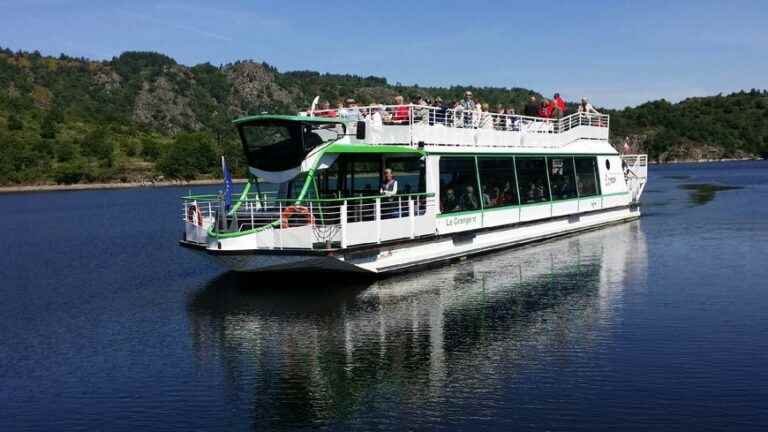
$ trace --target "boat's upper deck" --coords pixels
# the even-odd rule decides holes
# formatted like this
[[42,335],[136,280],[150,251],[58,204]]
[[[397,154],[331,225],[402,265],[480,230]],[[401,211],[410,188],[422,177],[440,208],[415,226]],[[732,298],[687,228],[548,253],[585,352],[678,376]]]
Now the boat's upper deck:
[[[609,116],[604,114],[593,114],[576,113],[560,118],[546,118],[434,107],[409,104],[411,105],[381,105],[317,111],[300,115],[339,121],[346,123],[350,143],[363,144],[389,144],[436,147],[443,151],[460,148],[503,148],[532,149],[537,148],[558,149],[583,139],[607,141],[609,134]],[[365,134],[357,134],[359,122],[365,123]]]

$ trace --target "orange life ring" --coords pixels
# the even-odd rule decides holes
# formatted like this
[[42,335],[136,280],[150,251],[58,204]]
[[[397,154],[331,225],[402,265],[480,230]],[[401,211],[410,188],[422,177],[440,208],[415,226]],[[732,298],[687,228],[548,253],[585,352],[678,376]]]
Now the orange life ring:
[[313,225],[315,224],[315,220],[313,216],[308,207],[297,205],[293,205],[285,208],[281,215],[281,228],[290,228],[289,219],[295,214],[299,214],[308,217],[308,224]]
[[199,226],[203,226],[203,219],[202,214],[196,204],[193,204],[188,207],[187,214],[187,221],[191,223],[195,224]]

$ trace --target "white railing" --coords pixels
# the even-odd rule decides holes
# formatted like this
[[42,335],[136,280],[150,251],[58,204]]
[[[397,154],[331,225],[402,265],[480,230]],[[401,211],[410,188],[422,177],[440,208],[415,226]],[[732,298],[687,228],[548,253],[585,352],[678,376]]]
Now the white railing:
[[231,210],[224,210],[221,198],[211,195],[182,198],[186,224],[196,224],[196,219],[188,216],[190,209],[205,209],[204,214],[214,234],[248,233],[263,230],[274,231],[281,241],[270,247],[281,248],[335,247],[347,247],[359,244],[416,237],[434,232],[434,215],[437,209],[437,201],[433,194],[420,193],[389,196],[365,196],[336,199],[282,200],[262,195],[249,194],[248,198],[240,200]]
[[338,118],[352,122],[365,121],[374,125],[389,126],[404,126],[423,125],[463,129],[482,129],[513,132],[551,134],[562,133],[580,126],[603,128],[609,128],[609,116],[605,114],[583,113],[576,113],[560,118],[547,118],[469,110],[458,108],[447,108],[409,104],[407,105],[379,105],[314,111],[313,116],[318,117]]

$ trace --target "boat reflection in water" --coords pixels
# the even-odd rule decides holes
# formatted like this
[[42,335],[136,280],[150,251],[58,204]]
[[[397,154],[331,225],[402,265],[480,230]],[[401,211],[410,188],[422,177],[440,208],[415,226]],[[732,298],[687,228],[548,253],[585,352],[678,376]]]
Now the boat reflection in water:
[[189,306],[192,334],[199,361],[208,367],[224,367],[228,395],[239,404],[247,402],[256,426],[311,426],[364,418],[376,424],[387,411],[438,422],[447,401],[456,403],[495,398],[522,371],[554,360],[559,363],[607,341],[621,308],[624,289],[641,290],[645,288],[646,247],[639,221],[518,249],[487,255],[444,267],[373,281],[346,282],[338,276],[318,276],[308,279],[292,274],[275,275],[268,280],[258,274],[227,274],[210,282],[191,299]]

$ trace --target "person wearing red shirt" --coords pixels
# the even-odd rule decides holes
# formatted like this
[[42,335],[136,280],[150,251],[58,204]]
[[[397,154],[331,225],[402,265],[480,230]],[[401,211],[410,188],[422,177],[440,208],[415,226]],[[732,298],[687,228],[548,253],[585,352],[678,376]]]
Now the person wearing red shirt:
[[565,101],[561,98],[559,93],[555,93],[554,98],[552,102],[553,106],[553,110],[556,111],[555,113],[557,117],[562,117],[565,113],[566,109],[566,105]]
[[404,104],[404,98],[399,95],[395,97],[395,106],[392,118],[392,122],[396,124],[407,124],[409,120],[409,107]]

